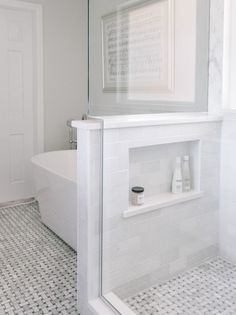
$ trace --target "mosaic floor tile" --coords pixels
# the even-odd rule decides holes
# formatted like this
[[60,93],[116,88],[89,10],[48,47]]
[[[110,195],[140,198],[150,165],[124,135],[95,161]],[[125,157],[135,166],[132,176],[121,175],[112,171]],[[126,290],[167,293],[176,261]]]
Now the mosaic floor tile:
[[33,203],[0,209],[0,315],[34,315],[49,314],[57,315],[61,314],[66,315],[78,315],[76,304],[76,274],[77,264],[76,253],[46,227],[41,222],[38,207],[36,202]]
[[196,268],[180,275],[162,284],[154,286],[137,294],[129,298],[125,301],[136,314],[145,315],[156,315],[154,314],[166,315],[236,315],[236,266],[220,258],[207,262]]
[[[37,204],[33,203],[0,209],[0,315],[44,315],[78,315],[76,304],[76,274],[77,264],[76,253],[45,226],[41,222]],[[236,315],[236,266],[219,258],[212,261],[207,262],[198,267],[159,285],[154,286],[131,297],[125,301],[137,315]]]

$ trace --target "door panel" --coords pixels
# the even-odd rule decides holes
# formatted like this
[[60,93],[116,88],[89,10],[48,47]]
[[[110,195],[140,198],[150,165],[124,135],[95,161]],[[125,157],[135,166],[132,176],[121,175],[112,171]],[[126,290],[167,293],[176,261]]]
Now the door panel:
[[32,13],[23,11],[0,9],[0,76],[0,203],[28,198],[34,195],[31,172],[30,159],[34,154],[34,124],[33,120],[34,96],[33,92],[34,88],[33,81],[34,77],[33,70],[33,18]]

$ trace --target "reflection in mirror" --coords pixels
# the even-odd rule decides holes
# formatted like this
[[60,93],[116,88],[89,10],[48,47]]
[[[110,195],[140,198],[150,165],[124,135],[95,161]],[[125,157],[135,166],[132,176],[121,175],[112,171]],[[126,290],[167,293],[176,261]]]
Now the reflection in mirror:
[[[103,27],[104,49],[103,58],[104,92],[107,89],[111,91],[123,91],[128,93],[128,100],[139,96],[134,92],[168,93],[173,91],[173,82],[172,78],[173,62],[174,58],[173,53],[173,34],[168,34],[168,31],[172,31],[171,25],[168,25],[172,18],[170,11],[172,14],[172,7],[168,13],[168,1],[152,1],[126,8],[120,9],[117,14],[106,15],[103,19]],[[173,0],[170,5],[173,6]],[[119,21],[117,24],[117,17]]]
[[89,9],[89,98],[90,114],[95,115],[126,114],[161,112],[207,111],[208,85],[208,63],[209,23],[209,0],[99,0],[89,0]]

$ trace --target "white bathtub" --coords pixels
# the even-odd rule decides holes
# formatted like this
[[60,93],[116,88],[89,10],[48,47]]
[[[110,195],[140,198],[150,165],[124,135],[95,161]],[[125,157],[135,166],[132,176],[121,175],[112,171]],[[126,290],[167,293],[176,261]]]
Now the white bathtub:
[[76,151],[72,150],[68,151],[59,151],[44,153],[36,156],[31,159],[33,165],[33,169],[37,198],[39,204],[42,222],[54,232],[63,240],[75,250],[76,250],[77,228],[77,195],[76,188],[77,190],[76,181]]

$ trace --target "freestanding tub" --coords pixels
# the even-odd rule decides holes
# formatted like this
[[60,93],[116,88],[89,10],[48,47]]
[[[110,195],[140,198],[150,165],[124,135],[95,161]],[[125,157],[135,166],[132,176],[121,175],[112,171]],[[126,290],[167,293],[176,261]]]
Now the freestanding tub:
[[68,151],[59,151],[44,153],[33,157],[31,161],[33,164],[33,169],[36,191],[36,197],[38,201],[42,220],[43,223],[75,250],[77,249],[76,243],[77,233],[77,201],[76,168],[76,151],[72,150]]

